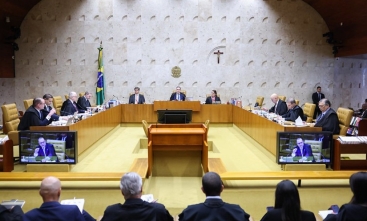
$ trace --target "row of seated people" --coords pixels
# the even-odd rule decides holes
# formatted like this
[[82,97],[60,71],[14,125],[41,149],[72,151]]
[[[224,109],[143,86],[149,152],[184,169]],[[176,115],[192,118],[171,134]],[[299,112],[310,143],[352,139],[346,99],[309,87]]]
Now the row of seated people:
[[[125,200],[123,204],[119,203],[108,206],[105,210],[101,221],[130,221],[134,220],[145,221],[169,221],[174,219],[163,204],[155,202],[148,203],[141,199],[142,191],[142,179],[137,173],[131,172],[122,176],[120,183],[121,192]],[[14,220],[35,221],[53,220],[66,221],[89,221],[96,220],[85,211],[80,212],[77,206],[73,205],[61,205],[59,202],[61,191],[61,183],[59,179],[55,177],[46,177],[42,182],[39,192],[43,200],[41,207],[30,211],[23,214],[22,210],[17,206],[10,210],[6,209],[0,210],[1,220]],[[179,221],[200,221],[204,220],[245,221],[253,220],[253,218],[238,205],[227,203],[222,200],[220,196],[224,188],[223,183],[219,175],[214,172],[207,172],[202,179],[202,191],[206,196],[206,200],[202,203],[190,205],[178,215]],[[268,207],[268,211],[261,219],[261,221],[316,221],[316,217],[312,212],[301,209],[300,196],[296,186],[292,181],[284,180],[277,184],[275,192],[275,202],[274,207]],[[357,172],[350,177],[350,185],[353,195],[351,202],[343,205],[337,213],[327,215],[324,221],[332,221],[336,220],[344,221],[348,220],[359,221],[363,221],[367,220],[367,191],[365,187],[367,186],[367,172]],[[4,219],[11,216],[14,219]]]

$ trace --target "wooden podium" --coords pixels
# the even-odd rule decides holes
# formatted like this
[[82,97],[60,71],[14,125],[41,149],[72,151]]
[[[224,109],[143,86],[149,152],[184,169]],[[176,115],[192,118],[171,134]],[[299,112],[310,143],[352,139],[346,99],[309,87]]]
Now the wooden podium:
[[202,124],[158,124],[156,125],[151,125],[148,129],[148,175],[161,176],[165,176],[192,177],[197,176],[201,177],[203,171],[208,172],[208,155],[207,132],[206,126]]

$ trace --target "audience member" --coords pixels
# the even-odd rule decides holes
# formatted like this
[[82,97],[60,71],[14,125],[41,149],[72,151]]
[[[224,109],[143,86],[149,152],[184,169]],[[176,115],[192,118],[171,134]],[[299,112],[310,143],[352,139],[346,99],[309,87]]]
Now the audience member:
[[332,134],[339,134],[340,130],[339,125],[339,120],[336,112],[331,108],[331,104],[329,100],[324,98],[325,99],[320,100],[319,104],[318,105],[322,113],[323,114],[319,115],[314,126],[317,127],[322,127],[322,131],[329,131],[334,133]]
[[146,202],[141,199],[142,191],[142,179],[137,173],[133,172],[129,172],[122,176],[120,183],[120,188],[125,200],[124,204],[115,204],[107,207],[101,220],[102,221],[134,221],[132,220],[141,221],[145,220],[148,221],[154,220],[159,221],[173,221],[173,218],[165,208],[164,205],[155,202],[151,203]]
[[3,221],[21,221],[23,220],[23,216],[24,214],[20,206],[15,206],[10,209],[7,209],[5,206],[1,205],[0,206],[0,220]]
[[316,106],[314,113],[313,119],[314,118],[315,120],[317,116],[321,114],[321,111],[319,107],[318,106],[319,102],[326,97],[325,96],[322,92],[321,94],[321,88],[322,87],[318,86],[316,92],[315,91],[312,95],[312,98],[313,102]]
[[216,90],[212,90],[211,92],[211,96],[207,97],[205,103],[206,104],[210,104],[214,103],[219,102],[221,101],[219,97],[217,96],[217,92]]
[[144,95],[140,94],[140,89],[139,87],[135,87],[134,90],[134,94],[132,94],[129,98],[129,104],[144,104],[145,102],[145,100]]
[[301,117],[302,120],[304,120],[303,116],[304,116],[302,108],[301,108],[296,104],[295,99],[291,98],[288,98],[286,104],[288,108],[288,112],[286,114],[282,115],[283,119],[284,117],[286,121],[293,121],[293,122],[299,117]]
[[276,94],[272,94],[271,96],[271,100],[274,104],[275,105],[271,108],[269,110],[270,113],[274,113],[278,115],[282,115],[286,114],[287,110],[287,106],[285,102],[279,99],[278,95]]
[[191,221],[214,220],[233,221],[237,221],[250,220],[250,215],[248,214],[238,205],[226,203],[221,199],[220,195],[224,188],[222,181],[220,177],[217,173],[213,172],[208,172],[203,176],[202,181],[202,192],[206,195],[206,199],[204,203],[197,204],[193,205],[189,205],[179,216],[179,221]]
[[293,148],[292,157],[313,157],[312,149],[310,145],[309,144],[305,144],[302,138],[297,138],[296,143],[297,141],[297,146],[296,146]]
[[84,113],[85,111],[76,103],[78,96],[76,92],[70,92],[69,95],[69,99],[63,102],[61,109],[61,116],[73,115],[76,112],[80,113]]
[[349,180],[351,191],[352,189],[353,194],[352,198],[350,202],[342,206],[337,214],[329,214],[323,221],[349,221],[347,220],[356,221],[366,221],[367,219],[367,172],[358,172],[351,175]]
[[181,93],[181,87],[179,86],[176,87],[176,91],[174,94],[173,92],[170,98],[170,101],[185,101],[186,96],[184,95],[186,94]]
[[59,179],[55,177],[50,176],[43,179],[40,188],[39,193],[43,200],[43,203],[40,208],[34,209],[24,214],[24,221],[47,221],[51,220],[66,221],[95,221],[95,219],[89,215],[84,209],[82,214],[79,209],[76,205],[61,205],[59,202],[61,191],[61,183]]
[[261,221],[316,221],[315,215],[309,211],[301,210],[301,206],[299,194],[296,185],[292,182],[288,180],[284,180],[277,184],[275,195],[275,202],[274,209],[270,209],[262,218]]
[[80,108],[81,109],[85,111],[87,110],[87,107],[91,107],[90,101],[89,101],[92,95],[92,94],[87,91],[86,91],[84,95],[84,96],[79,97],[77,101],[78,108],[79,106]]
[[31,125],[32,126],[45,126],[51,123],[52,119],[51,118],[54,113],[55,115],[55,109],[51,109],[50,111],[46,111],[44,108],[45,103],[44,99],[40,98],[35,98],[33,101],[33,105],[28,108],[21,119],[20,118],[20,122],[18,126],[18,130],[29,130]]

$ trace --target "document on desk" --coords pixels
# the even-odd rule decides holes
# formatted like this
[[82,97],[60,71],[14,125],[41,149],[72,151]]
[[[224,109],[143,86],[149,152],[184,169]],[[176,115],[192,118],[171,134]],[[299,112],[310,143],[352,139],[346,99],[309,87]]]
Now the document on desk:
[[63,205],[74,205],[78,206],[79,209],[81,213],[82,213],[84,205],[85,200],[83,199],[79,199],[73,198],[75,199],[70,199],[62,200],[60,203]]
[[25,203],[25,201],[23,200],[12,199],[10,200],[5,200],[1,202],[1,205],[5,206],[8,209],[10,209],[14,206],[20,206],[22,208]]

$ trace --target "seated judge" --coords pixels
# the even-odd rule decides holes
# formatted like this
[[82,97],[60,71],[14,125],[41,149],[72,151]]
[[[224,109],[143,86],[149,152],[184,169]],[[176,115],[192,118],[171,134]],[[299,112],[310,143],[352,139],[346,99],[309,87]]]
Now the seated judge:
[[[50,94],[45,94],[43,97],[43,98],[45,102],[44,109],[49,112],[53,109],[55,109],[51,106],[53,101],[53,96]],[[51,118],[52,121],[58,121],[60,118],[56,113],[54,114],[52,115]],[[56,112],[56,110],[54,111]]]
[[132,94],[129,98],[129,104],[145,104],[145,100],[144,95],[140,94],[140,89],[139,87],[135,87],[134,90],[134,94]]
[[58,160],[54,147],[52,144],[46,143],[45,139],[43,137],[39,137],[38,139],[38,143],[39,145],[35,148],[34,155],[36,157],[40,156],[45,157],[43,160],[42,158],[42,163],[50,159],[46,159],[46,158],[50,158],[55,157],[57,158],[54,160]]
[[77,101],[77,104],[80,108],[81,109],[85,111],[87,110],[87,107],[91,107],[90,101],[89,101],[92,95],[90,95],[92,94],[86,91],[84,95],[84,96],[79,97]]
[[303,116],[304,116],[302,108],[301,108],[296,104],[295,99],[291,98],[288,98],[286,104],[288,108],[288,112],[286,114],[282,115],[283,119],[284,117],[286,121],[293,121],[293,122],[299,117],[301,117],[302,121],[304,119]]
[[75,112],[80,113],[84,113],[85,111],[76,103],[78,96],[76,92],[70,92],[69,95],[69,99],[63,102],[60,113],[61,113],[61,116],[73,115]]
[[295,146],[292,153],[291,154],[292,157],[313,157],[312,149],[310,145],[309,144],[305,144],[302,138],[297,138],[296,143],[297,141],[297,146]]
[[177,86],[176,88],[176,92],[174,94],[173,92],[170,98],[170,101],[185,101],[186,96],[184,95],[186,94],[181,93],[181,87]]
[[205,104],[211,104],[219,101],[219,102],[221,101],[219,97],[217,96],[217,92],[216,90],[212,90],[211,92],[211,96],[206,98]]
[[270,98],[271,98],[271,100],[274,104],[274,106],[273,107],[269,109],[269,113],[274,113],[278,115],[282,115],[286,114],[287,110],[287,106],[285,102],[279,99],[278,95],[276,94],[272,94]]
[[82,213],[76,205],[63,205],[59,204],[61,192],[61,183],[59,179],[55,177],[50,176],[43,179],[40,187],[39,194],[42,198],[43,202],[40,208],[36,208],[29,211],[24,215],[23,220],[26,221],[48,221],[52,220],[63,221],[96,221],[89,213],[87,213],[84,209]]
[[325,99],[320,100],[319,105],[319,107],[321,111],[321,113],[316,120],[315,127],[322,127],[322,131],[329,131],[334,133],[332,134],[339,134],[340,130],[339,124],[339,120],[336,112],[331,108],[331,104],[329,100],[324,98]]
[[51,109],[50,111],[45,110],[44,107],[45,103],[44,99],[40,98],[35,98],[33,101],[33,105],[28,108],[21,119],[20,118],[20,122],[18,126],[18,130],[29,130],[31,125],[32,126],[46,126],[52,122],[51,116],[56,113],[55,109]]
[[190,205],[179,214],[179,221],[193,221],[212,220],[235,221],[247,221],[252,220],[248,214],[238,205],[224,202],[220,196],[224,188],[224,186],[220,176],[214,172],[208,172],[203,176],[202,181],[202,185],[201,190],[206,196],[205,202],[197,204]]

